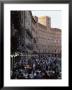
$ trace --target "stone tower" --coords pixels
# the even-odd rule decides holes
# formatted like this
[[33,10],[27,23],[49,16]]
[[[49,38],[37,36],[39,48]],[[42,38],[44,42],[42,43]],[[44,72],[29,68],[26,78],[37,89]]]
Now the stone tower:
[[51,18],[47,16],[41,16],[39,17],[38,18],[38,22],[43,25],[47,27],[47,28],[51,28]]

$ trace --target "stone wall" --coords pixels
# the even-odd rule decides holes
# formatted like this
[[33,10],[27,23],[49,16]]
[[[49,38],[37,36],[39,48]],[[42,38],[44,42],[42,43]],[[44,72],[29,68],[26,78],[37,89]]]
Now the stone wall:
[[36,16],[36,18],[34,18],[36,22],[36,23],[33,24],[33,27],[36,32],[37,40],[36,45],[37,43],[37,47],[38,53],[56,53],[54,54],[58,53],[56,54],[61,54],[61,30],[57,28],[52,28],[51,25],[51,21],[50,17],[40,16],[42,17],[38,17],[38,21]]

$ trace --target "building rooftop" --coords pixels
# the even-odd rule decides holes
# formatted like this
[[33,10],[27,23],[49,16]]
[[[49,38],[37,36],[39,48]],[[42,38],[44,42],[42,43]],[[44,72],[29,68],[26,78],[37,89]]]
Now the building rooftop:
[[46,16],[40,16],[37,18],[50,18],[52,17]]
[[57,28],[51,28],[51,30],[58,31],[62,32],[61,31],[61,29]]
[[46,26],[40,23],[38,23],[39,26],[45,29],[47,29]]

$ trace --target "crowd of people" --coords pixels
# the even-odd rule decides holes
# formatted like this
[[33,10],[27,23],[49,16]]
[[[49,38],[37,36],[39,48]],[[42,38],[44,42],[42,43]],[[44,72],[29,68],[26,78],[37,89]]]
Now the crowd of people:
[[61,79],[61,58],[60,57],[45,55],[32,55],[32,56],[27,58],[24,56],[20,56],[19,55],[19,59],[20,60],[16,60],[17,58],[18,59],[18,57],[16,58],[15,58],[15,63],[14,61],[13,66],[11,69],[11,79]]

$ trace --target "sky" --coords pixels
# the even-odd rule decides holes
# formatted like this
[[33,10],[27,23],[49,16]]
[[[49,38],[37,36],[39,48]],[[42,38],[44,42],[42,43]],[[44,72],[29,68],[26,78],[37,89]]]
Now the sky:
[[61,29],[61,11],[59,10],[50,10],[42,11],[44,10],[40,11],[42,10],[38,11],[34,10],[33,12],[32,10],[32,15],[35,16],[47,16],[51,17],[51,27],[53,28],[57,28]]

